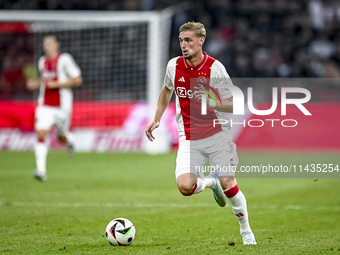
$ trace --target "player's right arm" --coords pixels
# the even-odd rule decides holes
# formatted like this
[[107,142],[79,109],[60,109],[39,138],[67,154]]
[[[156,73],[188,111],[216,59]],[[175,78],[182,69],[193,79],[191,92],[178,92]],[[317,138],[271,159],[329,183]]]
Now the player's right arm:
[[153,141],[155,138],[152,133],[154,129],[158,128],[159,127],[161,118],[170,101],[174,90],[173,89],[169,89],[166,85],[163,85],[159,95],[158,102],[154,119],[152,123],[150,123],[145,131],[145,133],[147,137],[150,141]]
[[[30,78],[31,79],[27,79],[26,84],[26,88],[29,90],[34,90],[40,87],[41,85],[41,78],[36,79]],[[41,72],[44,64],[45,58],[45,56],[43,56],[39,58],[38,63],[38,67],[40,74]]]
[[26,82],[26,86],[28,90],[34,90],[40,87],[41,81],[40,79],[36,80],[37,79],[28,79]]

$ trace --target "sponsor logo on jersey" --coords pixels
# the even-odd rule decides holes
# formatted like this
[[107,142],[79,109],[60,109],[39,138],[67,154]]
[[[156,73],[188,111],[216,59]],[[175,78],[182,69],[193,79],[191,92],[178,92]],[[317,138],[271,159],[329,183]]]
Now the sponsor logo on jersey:
[[51,71],[45,70],[42,72],[42,79],[45,80],[54,80],[57,76],[57,75],[55,71]]
[[176,89],[176,93],[178,97],[186,98],[187,97],[191,99],[192,97],[193,99],[193,92],[192,90],[188,90],[184,87],[177,87]]

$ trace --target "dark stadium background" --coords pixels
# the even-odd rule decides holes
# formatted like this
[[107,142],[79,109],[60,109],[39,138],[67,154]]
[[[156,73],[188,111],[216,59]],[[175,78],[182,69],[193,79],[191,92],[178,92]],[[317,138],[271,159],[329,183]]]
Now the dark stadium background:
[[[286,118],[297,119],[301,124],[290,137],[288,130],[273,128],[251,129],[247,126],[237,142],[240,149],[288,149],[317,150],[321,149],[336,150],[340,148],[340,137],[337,133],[338,118],[332,117],[338,113],[340,97],[340,86],[338,80],[340,76],[340,2],[328,0],[299,1],[289,0],[285,1],[277,0],[238,0],[182,1],[168,0],[86,1],[73,0],[67,1],[55,0],[51,1],[37,0],[30,1],[20,0],[0,1],[0,10],[92,10],[137,11],[162,10],[171,6],[179,6],[172,20],[171,39],[169,50],[169,58],[181,55],[178,40],[178,27],[186,21],[201,21],[207,29],[207,37],[204,48],[207,53],[224,64],[230,76],[246,94],[247,83],[242,83],[242,78],[261,79],[262,84],[254,86],[254,100],[258,103],[258,107],[268,107],[268,102],[271,102],[271,87],[295,86],[288,83],[277,83],[282,78],[297,78],[302,80],[297,86],[306,88],[312,93],[312,98],[305,106],[313,110],[310,119],[304,116],[292,106],[288,111],[291,115]],[[20,103],[22,99],[32,101],[34,95],[25,88],[25,78],[35,75],[36,60],[34,54],[34,39],[32,34],[27,32],[24,24],[0,23],[0,104],[3,109],[10,102]],[[0,116],[0,127],[17,127],[23,130],[33,129],[33,119],[28,125],[20,123],[28,118],[25,112],[26,119],[6,121],[7,116]],[[20,109],[33,115],[33,109],[23,104]],[[120,91],[132,89],[128,84],[121,84]],[[75,99],[86,94],[76,90]],[[145,94],[137,94],[131,99],[138,100]],[[275,116],[269,116],[283,119],[278,109]],[[141,74],[141,86],[145,86],[143,80],[145,75]],[[122,115],[113,117],[121,121]],[[73,124],[78,124],[77,119],[73,119]],[[99,91],[91,91],[93,95]],[[273,83],[271,78],[277,78]],[[281,135],[283,130],[285,135]],[[292,138],[287,140],[287,136]]]

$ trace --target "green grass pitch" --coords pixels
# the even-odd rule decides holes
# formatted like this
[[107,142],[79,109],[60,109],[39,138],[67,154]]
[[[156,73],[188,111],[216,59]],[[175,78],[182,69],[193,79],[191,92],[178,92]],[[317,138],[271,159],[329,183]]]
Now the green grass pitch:
[[[191,197],[184,197],[177,190],[174,173],[176,154],[157,155],[112,153],[79,153],[70,159],[64,152],[51,152],[48,156],[48,180],[44,183],[39,182],[31,177],[35,167],[33,152],[0,152],[0,254],[191,254],[334,254],[340,252],[340,179],[333,178],[305,179],[272,178],[238,179],[239,186],[246,196],[251,226],[258,242],[257,246],[246,246],[242,244],[238,222],[229,205],[221,209],[215,202],[209,189]],[[314,162],[340,164],[339,154],[250,154],[240,153],[240,165],[251,165],[269,159],[274,164],[290,163],[303,164]],[[109,244],[104,236],[105,228],[109,221],[117,217],[126,217],[134,223],[137,232],[135,241],[128,247],[114,247]]]

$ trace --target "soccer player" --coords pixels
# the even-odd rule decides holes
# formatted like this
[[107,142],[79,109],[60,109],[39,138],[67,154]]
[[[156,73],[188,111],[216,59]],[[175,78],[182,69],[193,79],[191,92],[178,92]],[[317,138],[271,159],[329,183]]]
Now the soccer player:
[[74,149],[74,139],[69,130],[70,125],[73,97],[71,88],[80,86],[82,83],[81,71],[71,55],[67,53],[61,53],[59,50],[60,44],[56,35],[46,35],[43,39],[43,48],[46,55],[39,58],[38,66],[40,73],[40,80],[35,80],[31,79],[27,80],[26,85],[29,90],[40,88],[38,100],[38,105],[35,112],[35,128],[38,140],[35,146],[36,171],[34,172],[34,176],[37,180],[44,181],[47,179],[46,172],[46,162],[48,150],[48,146],[46,142],[47,135],[52,126],[56,127],[59,141],[67,144],[69,156],[72,156]]
[[[224,126],[214,121],[223,118],[227,118],[224,112],[233,112],[233,97],[230,90],[225,86],[231,83],[230,79],[223,65],[217,60],[207,55],[202,49],[206,35],[204,25],[198,22],[189,22],[182,25],[179,30],[179,41],[183,56],[172,58],[168,63],[163,86],[160,93],[153,122],[149,124],[145,132],[150,142],[155,138],[152,133],[160,124],[161,118],[175,90],[176,96],[177,125],[179,133],[179,147],[176,162],[176,180],[179,191],[185,196],[196,194],[210,187],[216,201],[223,208],[226,204],[226,196],[229,200],[232,209],[240,224],[240,231],[244,244],[257,244],[249,224],[246,200],[244,195],[239,189],[235,177],[235,172],[230,169],[235,169],[238,163],[238,158],[235,145],[229,132],[228,126]],[[207,176],[201,174],[208,159],[212,167],[226,169],[230,171],[213,171]],[[207,97],[209,90],[217,92],[221,100]],[[202,114],[202,103],[206,104],[206,114]]]

